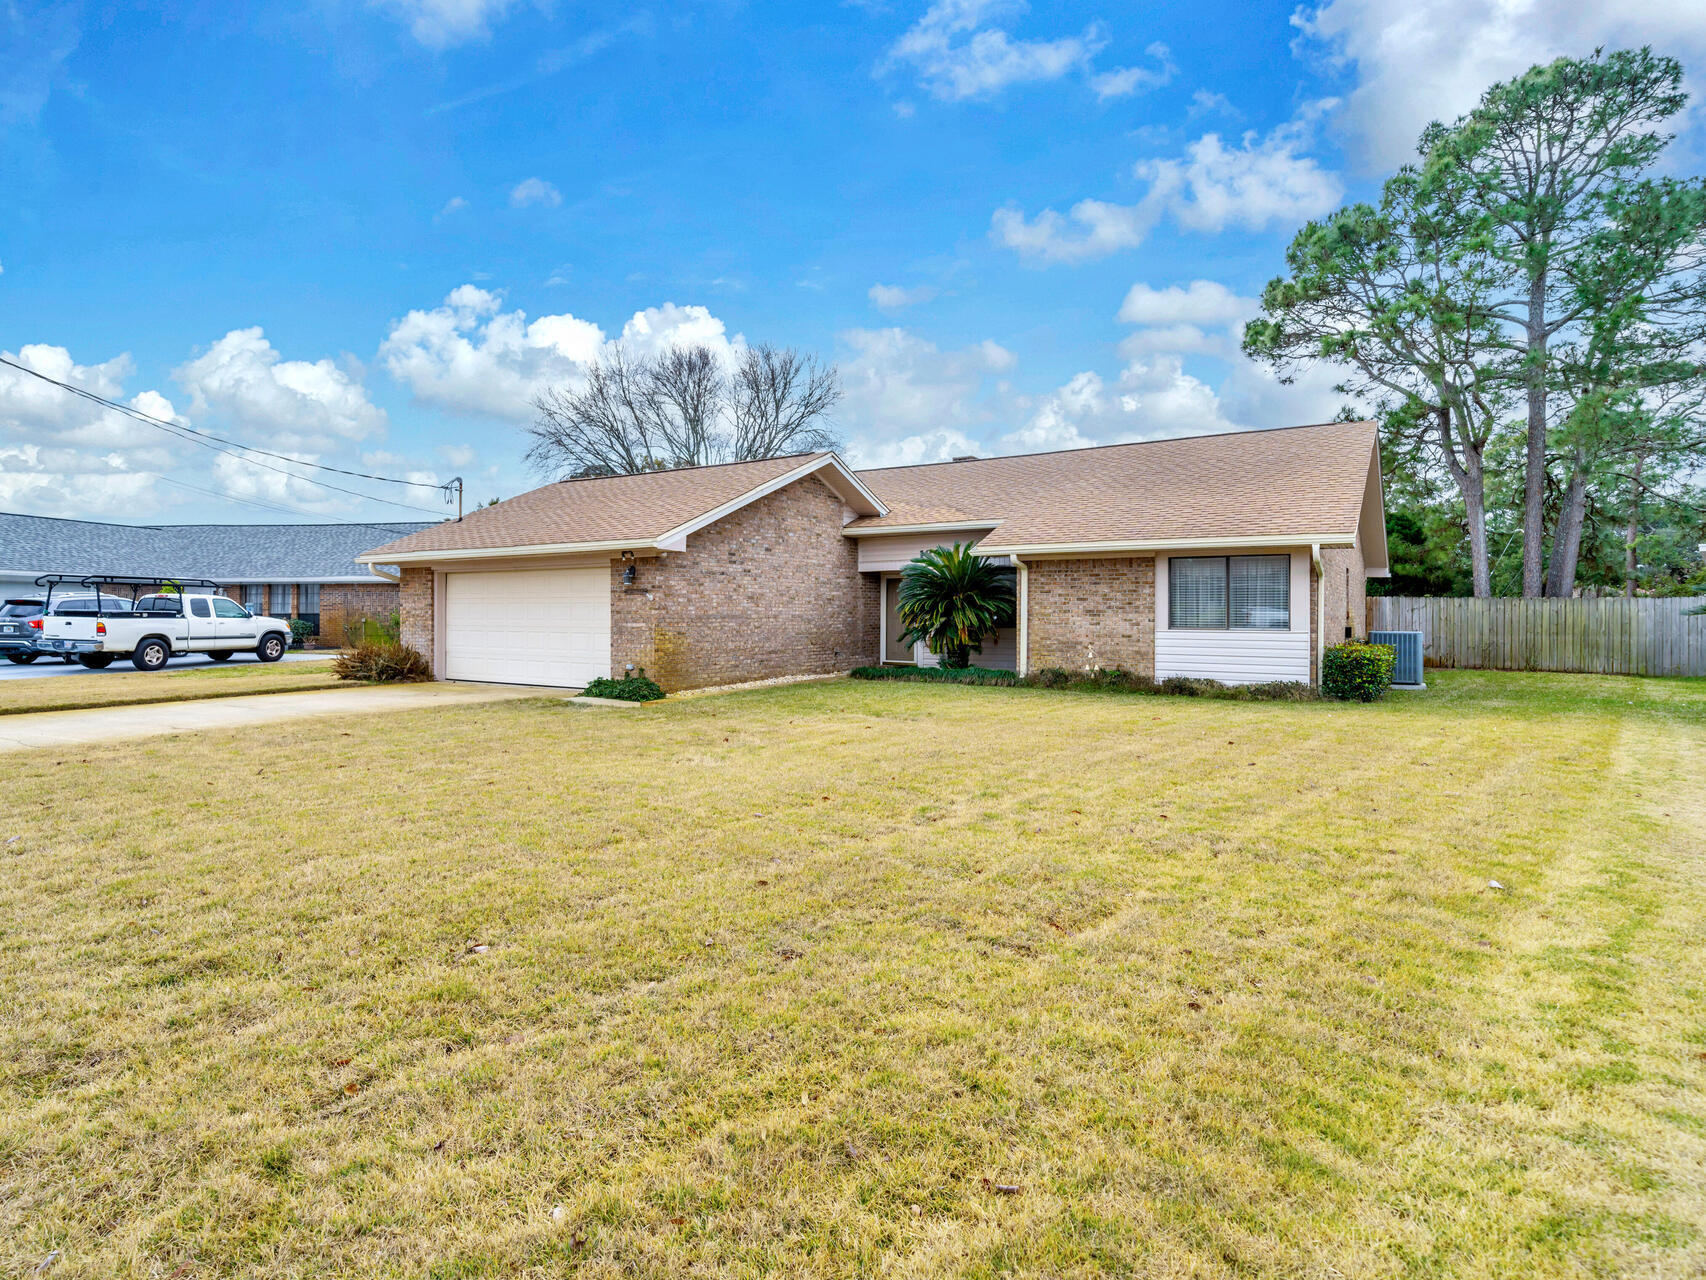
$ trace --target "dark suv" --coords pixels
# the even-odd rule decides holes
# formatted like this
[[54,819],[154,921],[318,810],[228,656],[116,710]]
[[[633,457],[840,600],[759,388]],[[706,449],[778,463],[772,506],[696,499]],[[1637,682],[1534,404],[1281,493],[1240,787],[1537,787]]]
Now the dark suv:
[[33,646],[41,634],[41,619],[44,601],[40,599],[17,598],[4,600],[0,605],[0,653],[14,663],[25,664],[35,661],[40,655]]

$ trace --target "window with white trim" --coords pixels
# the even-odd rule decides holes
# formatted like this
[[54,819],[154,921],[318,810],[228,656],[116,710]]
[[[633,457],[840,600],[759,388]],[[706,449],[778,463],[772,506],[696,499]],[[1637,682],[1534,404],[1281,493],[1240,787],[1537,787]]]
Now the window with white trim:
[[1289,630],[1290,555],[1266,555],[1170,557],[1168,562],[1169,628],[1183,630]]
[[243,598],[242,602],[252,614],[261,614],[265,613],[264,596],[264,586],[260,584],[244,584],[243,589]]

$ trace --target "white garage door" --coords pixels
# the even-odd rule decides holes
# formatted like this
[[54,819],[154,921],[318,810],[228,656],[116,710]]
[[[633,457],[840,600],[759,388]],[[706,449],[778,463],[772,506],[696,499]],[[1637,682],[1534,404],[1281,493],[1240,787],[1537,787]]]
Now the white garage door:
[[606,567],[579,569],[447,574],[444,617],[446,674],[452,680],[579,687],[610,672],[610,570]]

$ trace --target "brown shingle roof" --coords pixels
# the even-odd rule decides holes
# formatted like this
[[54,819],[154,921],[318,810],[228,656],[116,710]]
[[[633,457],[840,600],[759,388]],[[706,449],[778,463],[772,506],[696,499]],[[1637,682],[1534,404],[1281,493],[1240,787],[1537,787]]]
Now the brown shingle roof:
[[858,477],[891,508],[885,516],[857,519],[849,531],[921,524],[1001,521],[982,543],[990,548],[1204,539],[1267,538],[1352,533],[1357,526],[1377,433],[1373,423],[1359,422],[1193,437],[1039,454],[861,471]]
[[702,516],[760,486],[827,454],[819,453],[633,475],[560,481],[528,492],[494,506],[472,510],[459,522],[451,520],[385,545],[366,555],[378,558],[427,552],[649,541]]

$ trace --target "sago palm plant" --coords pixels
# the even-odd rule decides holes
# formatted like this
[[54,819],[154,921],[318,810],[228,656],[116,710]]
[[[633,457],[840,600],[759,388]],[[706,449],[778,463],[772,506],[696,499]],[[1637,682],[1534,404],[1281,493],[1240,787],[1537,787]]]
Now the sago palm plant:
[[1015,596],[1012,573],[973,551],[970,543],[926,550],[902,569],[897,607],[905,644],[923,641],[947,668],[966,668],[972,651],[981,652],[982,642],[999,628],[1012,625],[1015,614]]

